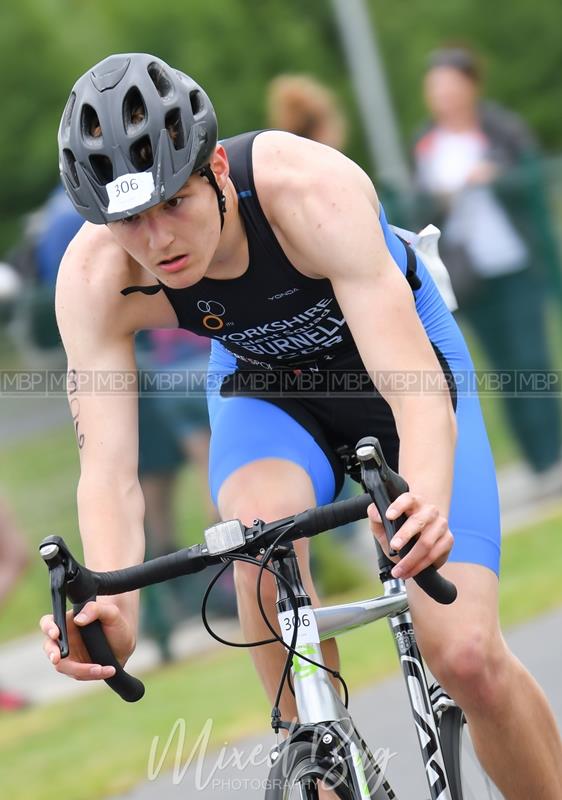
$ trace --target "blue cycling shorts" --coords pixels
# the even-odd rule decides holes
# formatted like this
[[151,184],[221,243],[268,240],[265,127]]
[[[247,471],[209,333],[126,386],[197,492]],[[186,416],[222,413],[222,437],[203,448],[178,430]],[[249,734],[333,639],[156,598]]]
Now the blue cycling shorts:
[[[263,396],[248,396],[227,385],[237,372],[226,373],[223,349],[219,344],[212,355],[208,398],[209,414],[212,432],[210,454],[210,484],[215,503],[222,483],[238,468],[255,460],[266,458],[286,459],[302,467],[310,477],[318,504],[331,502],[342,487],[343,466],[336,452],[341,445],[354,446],[363,435],[375,435],[380,441],[387,460],[393,469],[398,469],[399,442],[390,408],[372,387],[361,396],[339,397],[287,397],[280,393],[268,399]],[[448,561],[482,564],[499,574],[500,546],[499,508],[494,466],[478,398],[468,392],[457,391],[456,402],[457,438],[449,525],[456,541]]]
[[[315,391],[287,392],[270,380],[267,392],[250,390],[251,381],[243,380],[250,372],[237,366],[235,357],[218,342],[213,341],[209,370],[208,406],[212,433],[210,455],[210,486],[215,503],[222,483],[238,468],[258,459],[269,458],[286,459],[302,467],[310,477],[318,504],[331,502],[338,493],[343,477],[343,467],[337,451],[342,446],[353,446],[365,435],[377,436],[392,469],[398,469],[399,441],[390,407],[368,379],[349,392],[334,393],[320,381]],[[457,436],[449,526],[456,540],[448,561],[481,564],[499,574],[500,550],[500,519],[495,469],[477,394],[474,367],[461,333],[419,256],[416,269],[422,286],[414,292],[417,312],[449,382],[457,423]],[[405,270],[404,246],[383,224],[389,249],[400,269]],[[338,363],[337,368],[367,375],[356,353]]]

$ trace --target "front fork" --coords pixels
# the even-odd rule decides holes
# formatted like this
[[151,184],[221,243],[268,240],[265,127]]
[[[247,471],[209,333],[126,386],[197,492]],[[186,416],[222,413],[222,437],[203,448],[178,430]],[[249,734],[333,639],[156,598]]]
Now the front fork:
[[[407,689],[429,788],[431,800],[452,800],[441,745],[436,714],[430,696],[424,666],[415,636],[410,612],[406,611],[397,615],[388,617],[389,626],[393,634]],[[390,577],[383,576],[384,592],[387,596],[404,591],[404,582]]]

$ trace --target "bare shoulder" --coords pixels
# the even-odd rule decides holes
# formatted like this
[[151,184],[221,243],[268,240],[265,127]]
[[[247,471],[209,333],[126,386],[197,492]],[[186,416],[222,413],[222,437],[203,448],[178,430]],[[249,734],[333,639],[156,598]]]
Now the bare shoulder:
[[347,263],[350,258],[340,251],[344,242],[363,242],[368,232],[376,228],[379,212],[379,203],[375,189],[369,177],[359,166],[339,152],[318,143],[280,132],[268,132],[257,137],[254,146],[254,178],[260,203],[284,252],[295,267],[310,277],[334,277],[335,261]]
[[76,324],[86,327],[97,336],[114,336],[132,335],[139,329],[149,327],[170,327],[177,323],[174,313],[165,297],[144,295],[139,293],[124,296],[121,290],[132,285],[151,285],[156,281],[131,258],[115,240],[110,231],[104,226],[86,223],[71,242],[61,263],[57,280],[56,295],[57,320],[64,340],[67,330],[71,333]]
[[326,201],[335,196],[346,192],[358,193],[366,197],[378,212],[378,201],[375,189],[369,176],[354,162],[341,153],[327,146],[281,131],[268,131],[256,137],[253,149],[254,178],[261,205],[269,219],[274,223],[282,219],[289,209],[316,198]]
[[65,294],[70,290],[85,295],[86,299],[93,298],[100,300],[100,295],[106,295],[108,304],[115,295],[115,290],[127,283],[132,276],[130,257],[117,243],[108,229],[104,226],[85,223],[70,243],[62,260],[57,281],[57,294]]

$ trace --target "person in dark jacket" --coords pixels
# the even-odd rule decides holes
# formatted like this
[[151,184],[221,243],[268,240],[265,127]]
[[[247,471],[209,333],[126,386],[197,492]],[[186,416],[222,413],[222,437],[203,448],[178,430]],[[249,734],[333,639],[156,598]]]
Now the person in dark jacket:
[[540,390],[541,380],[553,367],[545,328],[546,288],[550,280],[553,292],[559,291],[560,266],[544,200],[537,147],[533,136],[519,116],[497,104],[480,99],[482,81],[479,60],[467,48],[453,47],[432,52],[424,83],[425,101],[432,118],[417,138],[414,151],[420,196],[418,224],[433,222],[442,227],[442,254],[449,270],[461,312],[477,334],[493,369],[502,371],[505,410],[518,443],[527,462],[538,475],[537,488],[547,492],[559,491],[562,484],[560,405],[553,391]]

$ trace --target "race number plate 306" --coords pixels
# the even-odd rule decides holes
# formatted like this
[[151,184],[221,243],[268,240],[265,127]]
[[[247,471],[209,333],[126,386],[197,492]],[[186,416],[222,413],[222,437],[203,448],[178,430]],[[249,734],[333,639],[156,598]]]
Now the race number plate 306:
[[[298,616],[296,620],[298,631],[296,644],[317,644],[320,640],[316,620],[312,606],[298,608]],[[288,611],[279,613],[278,616],[284,642],[289,645],[291,644],[295,625],[295,615],[293,609]]]
[[116,213],[126,211],[131,211],[140,206],[150,201],[155,188],[154,179],[152,173],[148,172],[132,174],[126,174],[107,184],[106,188],[109,200],[108,213]]

